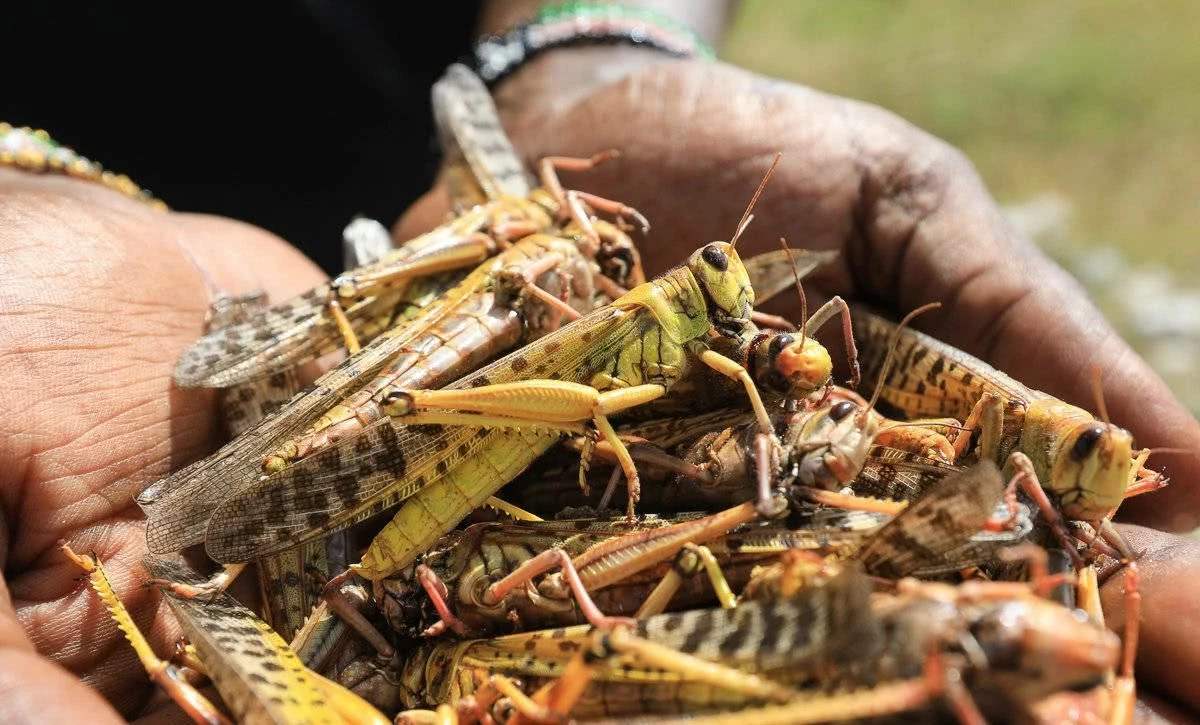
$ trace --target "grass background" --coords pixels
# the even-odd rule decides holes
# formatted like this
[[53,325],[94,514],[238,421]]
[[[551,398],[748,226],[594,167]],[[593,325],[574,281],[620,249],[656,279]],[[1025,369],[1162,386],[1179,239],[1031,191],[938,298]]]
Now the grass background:
[[882,105],[960,147],[970,156],[1001,203],[1016,206],[1017,221],[1031,222],[1034,235],[1088,286],[1096,301],[1195,411],[1200,409],[1195,372],[1200,359],[1200,177],[1200,93],[1197,89],[1200,70],[1200,3],[1183,0],[1151,3],[1070,0],[1051,3],[1017,0],[1001,3],[865,0],[834,2],[744,0],[721,56],[729,61],[760,72]]

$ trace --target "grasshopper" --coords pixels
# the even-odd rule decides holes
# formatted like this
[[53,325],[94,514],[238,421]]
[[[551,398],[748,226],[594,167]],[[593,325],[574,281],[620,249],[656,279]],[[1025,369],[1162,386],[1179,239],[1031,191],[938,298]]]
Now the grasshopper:
[[[854,329],[869,352],[864,364],[869,377],[878,375],[884,401],[911,417],[933,415],[965,419],[966,431],[955,439],[955,456],[965,455],[977,435],[979,440],[974,452],[979,458],[991,460],[1017,475],[1026,493],[1037,502],[1060,540],[1074,553],[1058,512],[1069,518],[1097,521],[1110,516],[1126,496],[1166,485],[1162,475],[1142,468],[1149,450],[1133,455],[1130,433],[1077,407],[1027,387],[973,357],[915,330],[899,331],[899,355],[902,365],[879,377],[881,341],[897,334],[893,324],[860,308],[853,309]],[[1057,498],[1058,508],[1053,507],[1043,491]]]
[[205,546],[212,558],[225,563],[240,562],[326,534],[411,497],[371,545],[354,571],[375,582],[401,569],[555,443],[564,431],[580,434],[589,419],[620,455],[632,490],[637,491],[637,472],[607,415],[658,398],[693,365],[711,366],[741,380],[760,421],[768,418],[752,380],[743,368],[704,344],[711,331],[727,336],[745,335],[754,328],[749,319],[755,295],[735,247],[736,233],[732,242],[711,242],[693,253],[686,264],[630,291],[619,299],[442,390],[399,391],[383,402],[386,419],[226,500],[210,520]]
[[[433,100],[442,141],[452,162],[464,158],[487,201],[464,211],[450,222],[395,249],[376,262],[348,272],[289,301],[276,306],[246,322],[210,333],[184,352],[175,370],[175,380],[182,387],[226,387],[293,366],[344,344],[351,353],[358,351],[361,339],[370,339],[389,327],[405,285],[418,277],[477,265],[527,234],[554,231],[558,221],[573,217],[599,242],[583,208],[584,203],[633,219],[645,229],[645,219],[632,208],[589,194],[564,190],[555,169],[584,170],[616,155],[612,151],[586,159],[551,157],[541,163],[542,188],[532,190],[499,121],[494,105],[483,83],[463,66],[453,65],[434,87]],[[621,250],[638,282],[642,281],[636,250]]]
[[[562,291],[582,286],[583,292],[569,295],[576,305],[591,305],[592,299],[588,262],[572,241],[533,234],[484,264],[434,304],[426,308],[402,328],[394,328],[344,364],[322,377],[315,386],[293,399],[287,407],[203,461],[177,473],[144,492],[139,500],[149,517],[147,540],[152,552],[170,551],[202,541],[206,522],[223,500],[261,475],[250,456],[268,454],[283,447],[306,427],[329,419],[345,408],[328,409],[331,392],[362,384],[362,369],[370,370],[382,356],[393,360],[367,389],[373,393],[377,386],[385,389],[394,382],[433,386],[443,384],[492,355],[496,347],[506,348],[519,342],[540,297],[499,302],[495,278],[506,273],[549,287],[564,282],[557,273],[562,268],[578,272]],[[151,501],[146,492],[165,487],[167,493]],[[381,346],[399,350],[399,357],[376,353]]]
[[[64,543],[60,545],[65,556],[89,575],[91,584],[134,649],[151,678],[197,723],[224,724],[231,722],[189,682],[189,670],[197,670],[211,679],[238,723],[278,722],[380,725],[390,722],[375,709],[346,689],[305,668],[295,654],[269,626],[226,594],[207,604],[167,596],[167,601],[191,644],[186,668],[158,658],[116,595],[104,567],[94,557],[78,555]],[[179,581],[196,575],[182,563],[153,558],[146,563],[153,573]]]

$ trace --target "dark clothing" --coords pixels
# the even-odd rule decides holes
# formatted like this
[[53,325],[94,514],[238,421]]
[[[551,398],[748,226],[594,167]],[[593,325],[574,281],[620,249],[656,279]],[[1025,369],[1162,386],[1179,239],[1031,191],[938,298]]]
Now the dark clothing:
[[235,4],[130,4],[28,2],[8,3],[0,13],[5,29],[0,32],[0,120],[47,129],[56,139],[114,171],[122,172],[178,210],[209,212],[246,220],[282,235],[331,272],[341,267],[340,229],[356,214],[366,214],[389,224],[430,184],[437,160],[428,91],[443,69],[469,48],[480,3],[451,1],[426,5],[399,1],[338,0],[258,1]]

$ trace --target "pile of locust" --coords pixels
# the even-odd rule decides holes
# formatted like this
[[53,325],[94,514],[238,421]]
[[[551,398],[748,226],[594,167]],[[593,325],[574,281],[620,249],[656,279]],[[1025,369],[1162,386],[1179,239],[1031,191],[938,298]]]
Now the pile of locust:
[[[175,373],[179,386],[220,388],[231,441],[216,453],[148,487],[137,499],[147,515],[148,566],[188,636],[181,663],[158,660],[121,610],[96,561],[77,556],[158,682],[198,720],[301,722],[544,722],[615,720],[789,723],[895,717],[1061,721],[1068,713],[1117,722],[1131,717],[1137,604],[1136,564],[1109,519],[1124,498],[1162,486],[1121,428],[1027,387],[946,344],[837,299],[791,322],[753,309],[831,258],[791,248],[742,260],[736,247],[750,209],[728,242],[703,243],[662,276],[645,280],[636,245],[648,228],[636,209],[560,185],[557,170],[585,170],[614,156],[545,159],[534,189],[502,131],[486,89],[458,65],[433,90],[455,214],[439,228],[396,247],[380,224],[358,219],[346,231],[348,270],[328,284],[272,308],[257,299],[227,299],[215,306],[209,332],[184,354]],[[1102,624],[1095,561],[1107,557],[1123,564],[1129,622],[1123,644]],[[849,389],[834,384],[831,356],[813,334],[838,317],[852,374]],[[222,591],[250,563],[261,581],[262,619]],[[296,367],[338,349],[345,360],[298,393]],[[208,674],[225,704],[217,708],[193,690],[188,669]],[[178,553],[201,549],[225,568],[189,566]]]

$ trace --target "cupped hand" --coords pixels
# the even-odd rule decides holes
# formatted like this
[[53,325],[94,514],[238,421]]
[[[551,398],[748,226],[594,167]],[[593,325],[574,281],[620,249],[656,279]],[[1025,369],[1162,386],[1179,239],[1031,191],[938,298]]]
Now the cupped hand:
[[[1071,277],[1009,227],[969,162],[960,152],[881,108],[713,63],[664,60],[648,52],[620,49],[576,49],[545,54],[502,84],[496,94],[506,128],[529,163],[545,155],[588,155],[610,147],[621,151],[621,158],[595,170],[566,176],[566,184],[637,206],[654,225],[641,250],[649,273],[662,272],[704,241],[730,238],[751,194],[778,151],[784,155],[739,246],[747,255],[775,248],[781,235],[794,246],[842,251],[837,265],[806,282],[815,292],[866,301],[901,312],[938,300],[944,307],[918,319],[915,325],[993,364],[1032,386],[1094,410],[1088,375],[1094,363],[1104,372],[1106,404],[1115,422],[1132,430],[1139,446],[1173,446],[1200,452],[1200,427],[1151,369],[1119,338]],[[1190,457],[1154,458],[1152,462],[1173,477],[1172,487],[1127,503],[1123,516],[1171,532],[1200,527],[1200,460]],[[1148,632],[1140,659],[1152,672],[1200,672],[1200,630],[1178,622],[1149,595],[1144,612]],[[1200,602],[1200,553],[1178,538],[1152,531],[1145,546],[1158,553],[1186,549],[1187,557],[1169,563],[1161,557],[1146,562],[1147,583],[1162,581],[1156,572],[1168,565],[1179,574],[1172,586]],[[445,194],[435,189],[401,220],[397,233],[403,238],[430,226],[446,208]],[[1200,708],[1200,684],[1170,677],[1162,684],[1170,694]],[[1120,583],[1109,583],[1105,596],[1119,594]]]
[[105,698],[127,716],[139,711],[153,690],[128,646],[92,592],[58,550],[56,541],[64,538],[79,552],[93,552],[105,563],[120,597],[163,654],[178,631],[156,592],[143,588],[144,525],[133,497],[144,484],[213,449],[217,431],[213,396],[209,392],[180,390],[171,384],[171,371],[181,350],[200,335],[212,289],[237,294],[263,288],[275,299],[313,285],[322,275],[299,254],[269,233],[229,220],[156,211],[101,187],[62,177],[39,177],[0,168],[0,381],[0,565],[0,722],[120,722]]

